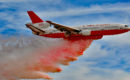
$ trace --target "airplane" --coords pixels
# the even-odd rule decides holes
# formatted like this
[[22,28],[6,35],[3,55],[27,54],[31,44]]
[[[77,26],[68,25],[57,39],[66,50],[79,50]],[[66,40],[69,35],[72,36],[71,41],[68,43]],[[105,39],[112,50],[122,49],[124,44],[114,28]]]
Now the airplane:
[[[27,28],[30,28],[32,30],[33,34],[40,36],[52,38],[61,38],[70,40],[72,39],[76,40],[77,39],[89,39],[96,40],[100,39],[104,36],[109,35],[115,35],[125,33],[129,31],[130,31],[130,27],[127,26],[129,25],[123,24],[103,24],[89,25],[85,25],[74,27],[66,26],[52,22],[53,21],[44,21],[32,11],[27,11],[28,14],[32,22],[33,23],[28,23],[26,24]],[[53,27],[50,26],[53,25]]]

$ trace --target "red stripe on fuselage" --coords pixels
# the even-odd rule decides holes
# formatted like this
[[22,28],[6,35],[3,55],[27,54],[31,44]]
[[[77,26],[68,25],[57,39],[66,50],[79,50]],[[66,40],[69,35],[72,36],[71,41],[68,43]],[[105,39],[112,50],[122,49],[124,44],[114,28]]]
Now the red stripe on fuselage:
[[71,36],[66,38],[64,33],[55,33],[40,35],[42,36],[52,38],[58,38],[71,39],[92,39],[97,40],[95,39],[100,39],[104,36],[102,35],[112,35],[124,33],[130,31],[126,29],[122,30],[124,29],[120,30],[103,30],[91,31],[91,34],[87,36],[79,35],[81,34],[75,35],[71,35]]
[[40,36],[42,36],[52,38],[58,38],[71,39],[71,40],[76,39],[74,40],[81,39],[92,39],[97,40],[95,39],[100,39],[104,36],[100,35],[95,35],[91,36],[93,35],[88,36],[78,35],[72,35],[68,37],[67,36],[66,38],[64,33],[53,33],[51,34],[45,34]]
[[130,31],[127,29],[117,29],[113,30],[103,30],[91,31],[91,35],[114,35],[124,33]]

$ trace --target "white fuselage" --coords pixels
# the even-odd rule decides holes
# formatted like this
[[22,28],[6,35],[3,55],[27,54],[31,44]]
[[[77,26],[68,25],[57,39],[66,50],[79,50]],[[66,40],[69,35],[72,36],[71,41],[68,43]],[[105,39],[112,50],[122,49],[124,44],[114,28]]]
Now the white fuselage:
[[[75,27],[71,27],[78,30],[84,31],[88,30],[86,31],[92,31],[105,30],[116,30],[120,29],[118,30],[123,29],[130,29],[127,25],[123,24],[98,24],[94,25],[84,25]],[[62,32],[52,27],[45,28],[41,27],[42,28],[37,27],[40,29],[41,29],[47,32],[45,34],[57,33],[61,33]]]

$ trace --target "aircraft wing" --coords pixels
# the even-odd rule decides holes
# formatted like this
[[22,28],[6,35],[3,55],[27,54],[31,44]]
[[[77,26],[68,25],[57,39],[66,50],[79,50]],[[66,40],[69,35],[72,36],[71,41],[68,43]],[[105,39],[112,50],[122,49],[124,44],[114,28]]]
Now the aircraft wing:
[[45,21],[51,24],[52,26],[53,24],[55,29],[56,27],[56,29],[62,31],[60,32],[65,32],[65,36],[70,36],[72,34],[77,34],[81,31],[79,30],[72,28],[62,25],[55,23],[54,23],[50,21]]

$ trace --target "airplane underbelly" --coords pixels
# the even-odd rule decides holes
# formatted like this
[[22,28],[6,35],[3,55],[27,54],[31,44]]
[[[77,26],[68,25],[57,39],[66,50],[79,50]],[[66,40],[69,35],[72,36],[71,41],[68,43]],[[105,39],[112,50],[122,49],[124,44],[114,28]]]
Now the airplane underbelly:
[[124,33],[130,31],[126,29],[123,30],[103,30],[91,31],[91,35],[112,35]]
[[55,33],[40,35],[42,36],[52,38],[59,38],[70,39],[74,40],[81,39],[91,39],[95,40],[100,39],[104,36],[102,35],[112,35],[124,33],[130,31],[126,29],[122,30],[103,30],[91,31],[91,34],[86,36],[80,34],[74,35],[72,34],[71,36],[67,37],[66,38],[64,33]]
[[64,38],[65,37],[64,33],[53,33],[49,34],[40,35],[42,36],[52,38]]
[[68,37],[67,36],[66,38],[64,33],[54,33],[50,34],[45,34],[40,36],[42,36],[52,38],[61,38],[73,40],[82,39],[91,39],[95,40],[100,39],[104,36],[100,35],[94,35],[84,36],[79,34],[75,35],[72,35]]

